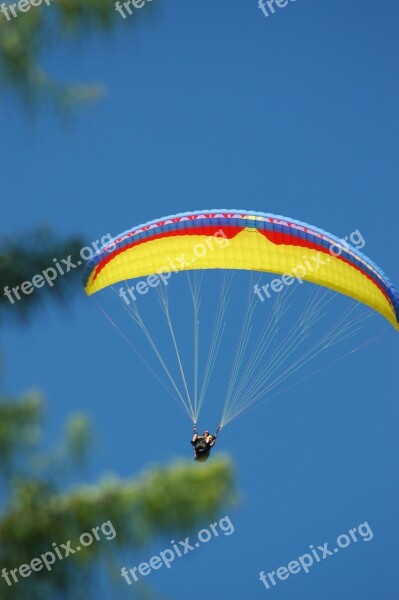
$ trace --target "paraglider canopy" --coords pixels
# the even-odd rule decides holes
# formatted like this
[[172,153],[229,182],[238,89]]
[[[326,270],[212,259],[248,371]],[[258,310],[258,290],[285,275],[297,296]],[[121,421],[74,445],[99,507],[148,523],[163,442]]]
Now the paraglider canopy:
[[[90,295],[110,285],[128,279],[157,274],[169,275],[173,272],[196,269],[243,269],[292,275],[347,295],[381,313],[399,331],[399,295],[386,275],[369,259],[358,250],[331,234],[302,222],[265,213],[241,211],[215,210],[184,213],[150,222],[132,229],[117,237],[104,247],[88,264],[84,281],[86,292]],[[206,252],[211,242],[214,246],[214,251]]]

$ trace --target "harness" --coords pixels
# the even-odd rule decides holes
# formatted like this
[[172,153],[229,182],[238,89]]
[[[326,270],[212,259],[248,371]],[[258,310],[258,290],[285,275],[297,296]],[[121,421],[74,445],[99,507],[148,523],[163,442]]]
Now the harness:
[[196,452],[201,453],[205,453],[210,451],[210,447],[208,445],[204,440],[199,440],[201,441],[196,442],[194,447]]

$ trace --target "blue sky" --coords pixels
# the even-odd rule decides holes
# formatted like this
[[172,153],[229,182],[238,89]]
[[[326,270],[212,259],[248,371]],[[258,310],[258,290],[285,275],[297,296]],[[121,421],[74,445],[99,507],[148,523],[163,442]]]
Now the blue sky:
[[[359,228],[367,243],[363,250],[398,284],[398,78],[397,71],[399,6],[397,2],[296,0],[266,19],[254,0],[192,3],[178,0],[169,3],[155,0],[150,11],[146,5],[133,19],[121,21],[118,32],[107,41],[93,36],[82,44],[57,46],[43,57],[46,67],[64,81],[103,81],[108,92],[101,102],[63,123],[50,111],[42,110],[33,123],[12,99],[2,99],[1,234],[19,234],[45,222],[61,235],[81,233],[89,243],[107,233],[115,234],[163,215],[206,208],[241,208],[290,216],[344,236]],[[322,600],[391,600],[399,597],[396,580],[398,513],[398,337],[381,319],[384,341],[325,370],[230,425],[218,444],[235,458],[241,505],[227,511],[236,529],[233,535],[216,540],[167,569],[150,575],[149,582],[173,599],[198,598],[205,588],[217,597]],[[151,463],[166,463],[175,457],[191,456],[189,422],[141,367],[92,302],[81,292],[67,308],[46,308],[31,325],[22,329],[10,324],[3,328],[1,344],[6,357],[4,386],[13,393],[39,387],[48,398],[48,441],[56,439],[65,417],[73,410],[85,410],[93,420],[98,436],[89,470],[92,482],[106,470],[128,477]],[[315,566],[308,575],[298,574],[266,591],[257,575],[286,565],[313,545],[321,545],[367,520],[375,535],[369,543],[359,542]],[[145,558],[163,549],[168,541],[160,540]],[[164,435],[172,435],[165,452]],[[138,443],[132,446],[132,431],[136,432]]]

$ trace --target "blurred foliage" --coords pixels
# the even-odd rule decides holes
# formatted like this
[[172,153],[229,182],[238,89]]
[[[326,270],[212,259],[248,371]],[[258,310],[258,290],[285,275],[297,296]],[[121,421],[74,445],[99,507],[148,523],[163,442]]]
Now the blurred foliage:
[[0,296],[0,320],[7,310],[7,315],[26,319],[30,314],[32,308],[42,303],[48,295],[63,301],[72,288],[80,279],[83,266],[76,264],[80,258],[80,251],[84,244],[83,240],[78,237],[73,237],[63,240],[57,240],[50,230],[44,228],[24,235],[24,237],[4,239],[0,243],[0,289],[4,290],[7,286],[10,290],[26,281],[31,281],[35,275],[41,274],[43,270],[56,267],[53,258],[56,258],[66,272],[67,266],[61,261],[69,256],[75,266],[63,275],[59,274],[51,286],[46,284],[29,294],[24,294],[19,290],[21,299],[17,300],[15,294],[11,294],[14,303],[2,292]]
[[13,472],[20,454],[28,447],[36,443],[38,438],[38,427],[42,414],[42,403],[38,394],[30,394],[23,402],[16,404],[13,399],[5,398],[1,398],[0,411],[0,463],[2,471],[9,475]]
[[[45,98],[52,98],[59,105],[69,108],[78,102],[95,100],[103,94],[103,86],[99,84],[65,84],[55,79],[47,73],[41,65],[43,54],[60,42],[87,38],[89,33],[94,32],[110,34],[121,23],[130,23],[135,21],[135,13],[141,11],[134,11],[132,16],[125,20],[116,12],[114,0],[52,0],[49,7],[43,0],[42,4],[25,12],[18,12],[18,16],[8,18],[0,11],[0,83],[2,87],[16,89],[28,102],[30,107],[36,102]],[[153,3],[148,1],[143,12],[149,12]],[[11,2],[5,2],[6,7]]]
[[[9,587],[4,578],[0,580],[0,597],[4,600],[41,600],[61,598],[90,598],[88,591],[94,566],[102,558],[112,571],[117,553],[124,549],[140,548],[159,536],[184,535],[198,527],[204,527],[220,514],[225,504],[234,501],[232,466],[227,458],[220,457],[208,463],[205,468],[191,462],[179,462],[166,467],[154,467],[136,479],[122,480],[110,475],[97,485],[83,486],[62,492],[58,469],[54,471],[48,454],[45,468],[33,468],[36,453],[40,457],[39,445],[42,429],[43,402],[36,396],[28,396],[21,400],[7,399],[0,402],[0,423],[4,423],[1,433],[0,456],[0,472],[7,489],[9,498],[3,507],[0,518],[0,569],[6,568],[8,572],[52,550],[54,542],[60,548],[70,540],[72,548],[76,549],[81,535],[109,522],[105,534],[99,531],[100,540],[62,560],[57,560],[49,573],[45,568],[23,579],[17,572],[19,583]],[[74,464],[70,457],[81,458],[81,436],[70,435],[71,425],[66,436],[68,443],[62,442],[64,462]],[[79,431],[88,431],[80,414],[74,424]],[[13,462],[14,467],[10,472],[10,459],[17,455],[26,459]],[[59,462],[60,457],[58,448],[50,454]],[[111,533],[114,528],[116,535],[113,539]]]

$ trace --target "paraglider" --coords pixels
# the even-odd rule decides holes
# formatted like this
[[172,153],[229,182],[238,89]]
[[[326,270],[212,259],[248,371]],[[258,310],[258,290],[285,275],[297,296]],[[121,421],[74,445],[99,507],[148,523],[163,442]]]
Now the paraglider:
[[211,450],[215,444],[219,433],[221,429],[219,426],[215,434],[210,434],[209,430],[205,430],[202,435],[198,435],[196,424],[194,424],[194,434],[191,443],[194,447],[194,457],[196,461],[205,462],[209,458]]
[[[221,355],[222,338],[227,339],[218,372],[218,393],[223,382],[227,385],[220,423],[221,428],[270,394],[274,389],[320,354],[353,337],[371,314],[379,313],[399,332],[399,294],[384,272],[352,244],[323,230],[299,221],[270,214],[240,210],[213,210],[184,213],[156,220],[128,230],[105,245],[88,263],[84,278],[85,293],[91,295],[110,287],[119,303],[140,329],[167,379],[169,393],[187,413],[192,423],[196,424],[217,361]],[[187,340],[188,328],[184,328],[184,344],[180,343],[173,321],[169,290],[181,272],[186,273],[193,335],[192,346]],[[149,290],[154,290],[163,314],[172,349],[166,352],[163,345],[156,343],[152,329],[160,332],[151,313],[148,325],[139,308],[140,295],[150,297]],[[203,313],[208,320],[201,341],[208,337],[208,354],[200,349],[200,315],[202,277],[206,273],[221,273],[217,309],[203,302]],[[288,325],[289,303],[293,281],[314,283],[316,292],[295,318],[293,325]],[[250,275],[250,282],[245,308],[226,318],[233,278],[246,272]],[[322,331],[320,324],[331,312],[331,296],[327,290],[332,290],[338,298],[346,296],[354,300],[344,312],[339,313],[333,325]],[[218,437],[195,433],[192,441],[197,460],[200,455],[207,459]],[[258,305],[274,292],[268,317],[263,316],[255,324],[254,315]],[[187,304],[179,287],[174,307],[179,315],[178,326]],[[280,279],[262,286],[255,280],[265,273],[283,275]],[[358,303],[371,308],[368,315],[357,317],[353,312]],[[139,358],[149,366],[142,352],[128,341]],[[240,279],[234,290],[236,296],[245,288]],[[231,358],[232,365],[230,377],[225,375],[227,362]],[[191,382],[185,371],[188,361],[192,366]],[[229,331],[240,322],[242,328],[233,334]],[[169,363],[172,354],[177,358],[174,369]],[[216,287],[213,281],[205,290],[210,292]],[[150,366],[150,370],[159,379],[158,371]],[[124,331],[118,329],[126,340]],[[181,383],[176,381],[176,371]]]

